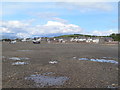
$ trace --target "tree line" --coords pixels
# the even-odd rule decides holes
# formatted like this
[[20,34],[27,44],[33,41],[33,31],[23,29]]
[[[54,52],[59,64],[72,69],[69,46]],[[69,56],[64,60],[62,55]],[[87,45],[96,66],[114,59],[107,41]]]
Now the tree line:
[[66,35],[58,36],[54,38],[60,38],[69,37],[73,37],[73,38],[81,36],[88,37],[112,37],[114,41],[120,41],[120,33],[116,34],[115,33],[111,34],[107,36],[101,36],[89,35],[78,34]]
[[118,34],[113,33],[113,34],[110,35],[110,38],[111,36],[114,40],[115,41],[120,41],[120,33]]

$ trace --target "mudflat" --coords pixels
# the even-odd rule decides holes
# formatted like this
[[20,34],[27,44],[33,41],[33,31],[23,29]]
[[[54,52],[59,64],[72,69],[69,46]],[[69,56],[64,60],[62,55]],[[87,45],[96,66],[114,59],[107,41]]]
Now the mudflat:
[[[57,88],[104,88],[117,87],[118,85],[118,64],[114,63],[103,62],[95,61],[90,61],[89,59],[93,59],[98,60],[96,59],[113,60],[117,62],[118,62],[118,45],[114,45],[96,44],[73,43],[48,43],[34,44],[31,42],[18,42],[14,44],[10,44],[7,42],[3,42],[2,45],[2,87],[5,88]],[[83,58],[87,58],[88,60],[84,60]],[[82,58],[81,60],[79,59]]]

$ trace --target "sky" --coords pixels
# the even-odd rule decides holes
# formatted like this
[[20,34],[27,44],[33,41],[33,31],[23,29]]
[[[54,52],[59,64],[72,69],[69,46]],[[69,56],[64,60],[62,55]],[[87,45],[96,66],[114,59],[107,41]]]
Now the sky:
[[2,12],[0,12],[0,33],[3,33],[1,35],[6,38],[7,36],[8,38],[12,37],[17,38],[15,37],[21,38],[25,38],[38,36],[43,37],[41,36],[46,36],[50,37],[62,35],[75,34],[85,34],[101,36],[109,35],[113,33],[118,33],[118,2],[67,2],[67,0],[63,2],[3,2],[1,7],[2,9]]

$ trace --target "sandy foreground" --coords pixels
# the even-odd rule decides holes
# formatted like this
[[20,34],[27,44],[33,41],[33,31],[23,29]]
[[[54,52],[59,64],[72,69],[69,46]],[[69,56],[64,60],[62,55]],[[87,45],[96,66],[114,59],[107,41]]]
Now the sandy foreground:
[[34,44],[31,42],[19,42],[15,44],[8,44],[7,42],[3,42],[2,45],[2,87],[5,88],[49,88],[99,88],[103,88],[118,87],[118,64],[101,62],[88,61],[84,60],[79,60],[79,58],[97,59],[101,59],[112,60],[118,61],[118,46],[116,45],[111,45],[91,44],[70,43],[63,44],[59,43],[59,44],[48,43]]

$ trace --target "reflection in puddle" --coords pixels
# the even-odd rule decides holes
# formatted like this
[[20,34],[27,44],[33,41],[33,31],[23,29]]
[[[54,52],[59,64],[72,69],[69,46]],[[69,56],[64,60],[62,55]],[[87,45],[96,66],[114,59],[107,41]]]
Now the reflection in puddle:
[[91,61],[100,62],[113,63],[118,64],[118,62],[114,60],[110,60],[100,59],[93,59],[83,58],[79,58],[79,60],[84,60]]
[[118,62],[114,60],[110,60],[100,59],[89,59],[92,61],[102,62],[113,63],[118,64]]
[[17,57],[13,57],[8,59],[15,60],[21,60],[21,59]]
[[13,57],[8,59],[15,60],[28,60],[30,58],[25,58],[27,57],[23,58]]
[[55,61],[49,61],[49,63],[53,64],[57,64],[59,62]]
[[14,62],[16,63],[12,63],[12,65],[25,65],[29,63],[26,62]]
[[78,60],[90,60],[87,58],[81,58]]
[[[68,78],[69,77],[65,77],[59,76],[61,77],[49,76],[45,76],[44,74],[42,75],[32,75],[29,77],[24,78],[27,80],[31,80],[35,82],[37,87],[41,87],[50,86],[59,86],[64,84],[66,80],[67,82]],[[49,73],[48,72],[48,74],[49,74]],[[50,74],[51,74],[51,73],[50,72]]]

